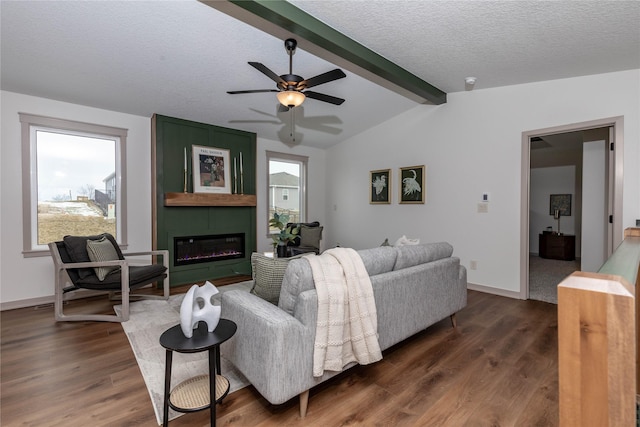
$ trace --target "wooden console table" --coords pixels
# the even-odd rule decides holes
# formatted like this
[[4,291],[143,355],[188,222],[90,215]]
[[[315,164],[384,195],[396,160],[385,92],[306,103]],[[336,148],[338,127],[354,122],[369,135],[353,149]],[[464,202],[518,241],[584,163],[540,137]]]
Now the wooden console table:
[[539,255],[541,258],[562,260],[575,260],[575,235],[568,235],[552,233],[541,233],[539,236]]

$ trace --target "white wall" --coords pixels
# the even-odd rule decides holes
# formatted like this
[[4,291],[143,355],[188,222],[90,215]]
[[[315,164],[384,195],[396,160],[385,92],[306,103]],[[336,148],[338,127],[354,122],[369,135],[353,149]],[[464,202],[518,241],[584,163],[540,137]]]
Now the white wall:
[[530,178],[530,201],[529,218],[530,224],[529,251],[537,254],[539,250],[539,234],[548,227],[552,227],[552,231],[557,231],[558,221],[554,219],[553,215],[549,215],[550,194],[571,194],[571,216],[563,216],[560,220],[560,232],[565,234],[576,235],[575,227],[576,201],[575,166],[556,167],[531,169]]
[[129,251],[151,250],[151,181],[150,118],[120,113],[3,91],[1,95],[1,160],[0,179],[1,183],[0,274],[0,302],[4,303],[30,299],[36,299],[53,295],[53,271],[51,257],[24,258],[21,252],[23,247],[22,236],[23,229],[21,151],[21,128],[18,116],[19,112],[124,128],[128,129],[127,146],[127,206]]
[[[468,269],[470,260],[477,260],[477,270],[468,270],[468,281],[516,296],[520,289],[521,132],[624,115],[624,174],[623,227],[634,226],[636,218],[640,218],[640,135],[639,128],[640,106],[640,70],[614,73],[449,94],[447,104],[440,106],[421,105],[327,150],[327,164],[331,166],[331,173],[327,175],[327,221],[325,247],[339,242],[343,246],[362,248],[378,245],[387,237],[392,241],[403,234],[423,241],[449,241],[454,247],[454,252]],[[423,205],[398,205],[398,167],[427,164],[426,182],[427,202]],[[393,168],[393,203],[389,205],[372,205],[368,204],[369,170]],[[490,192],[489,213],[477,213],[477,205],[483,192]]]
[[[259,137],[257,141],[257,205],[257,252],[273,251],[272,239],[268,237],[268,213],[267,209],[268,203],[268,188],[266,151],[271,151],[308,157],[307,210],[307,221],[318,221],[324,226],[326,216],[325,189],[326,155],[326,151],[314,148],[298,146],[291,147],[279,141],[270,140]],[[321,250],[326,240],[324,232],[321,244]]]
[[[324,226],[323,249],[335,245],[363,248],[379,245],[387,236],[392,242],[403,234],[423,241],[450,241],[465,267],[475,259],[479,268],[467,271],[469,282],[510,292],[519,292],[521,133],[525,131],[624,115],[624,182],[623,227],[635,226],[635,218],[640,218],[640,70],[449,94],[448,104],[440,106],[421,105],[326,151],[301,147],[291,149],[281,142],[258,139],[258,177],[266,177],[265,149],[310,156],[309,219],[318,219]],[[0,303],[49,297],[54,293],[51,260],[47,258],[22,258],[22,228],[19,112],[23,112],[128,128],[128,174],[129,250],[148,250],[151,244],[150,143],[150,119],[7,92],[1,92],[0,185]],[[398,167],[426,164],[426,205],[398,205]],[[369,170],[392,168],[392,205],[369,205]],[[266,184],[258,179],[258,251],[270,246],[266,234]],[[475,210],[483,192],[490,192],[489,213],[481,214]]]

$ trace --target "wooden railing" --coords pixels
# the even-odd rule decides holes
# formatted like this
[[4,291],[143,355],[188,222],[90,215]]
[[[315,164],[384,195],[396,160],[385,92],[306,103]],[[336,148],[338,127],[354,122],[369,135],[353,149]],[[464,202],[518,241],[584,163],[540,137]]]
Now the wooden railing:
[[558,285],[559,394],[560,426],[632,427],[636,425],[636,396],[640,386],[639,344],[640,340],[639,309],[637,295],[639,287],[640,249],[640,228],[630,228],[625,231],[625,239],[597,273],[574,272]]

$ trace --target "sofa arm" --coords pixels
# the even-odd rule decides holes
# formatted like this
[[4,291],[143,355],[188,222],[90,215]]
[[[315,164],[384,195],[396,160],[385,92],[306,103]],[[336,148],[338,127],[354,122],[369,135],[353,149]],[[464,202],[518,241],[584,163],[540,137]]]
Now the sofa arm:
[[467,285],[467,271],[465,267],[461,265],[459,267],[459,279],[462,284],[464,284],[465,288]]
[[221,317],[234,321],[237,325],[236,335],[222,345],[223,353],[245,376],[258,391],[272,404],[281,404],[309,388],[303,379],[309,375],[305,371],[307,363],[305,359],[312,358],[314,330],[311,331],[295,318],[271,303],[245,291],[236,290],[223,293],[221,299]]

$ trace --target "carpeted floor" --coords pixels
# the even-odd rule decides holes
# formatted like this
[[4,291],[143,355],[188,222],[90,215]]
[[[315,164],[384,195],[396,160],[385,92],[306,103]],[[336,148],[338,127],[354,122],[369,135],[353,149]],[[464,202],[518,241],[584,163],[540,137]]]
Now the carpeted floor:
[[581,269],[579,260],[569,261],[546,259],[534,255],[530,255],[529,260],[529,298],[533,300],[543,301],[555,304],[557,304],[557,285],[566,277],[575,271],[579,271]]
[[[171,296],[168,301],[162,300],[143,300],[130,303],[130,320],[121,324],[127,336],[148,389],[157,419],[158,424],[162,424],[163,408],[165,363],[166,351],[159,343],[160,335],[166,330],[180,323],[179,313],[181,304],[184,294]],[[173,352],[171,389],[183,381],[199,375],[208,374],[208,352],[193,353],[189,354]],[[221,372],[230,382],[230,393],[249,385],[248,381],[225,357],[225,343],[221,347]],[[236,289],[249,290],[253,282],[249,281],[228,285],[218,287],[220,293],[213,297],[219,300],[221,293]],[[170,409],[169,421],[183,414]],[[122,308],[119,305],[114,307],[118,311]]]

